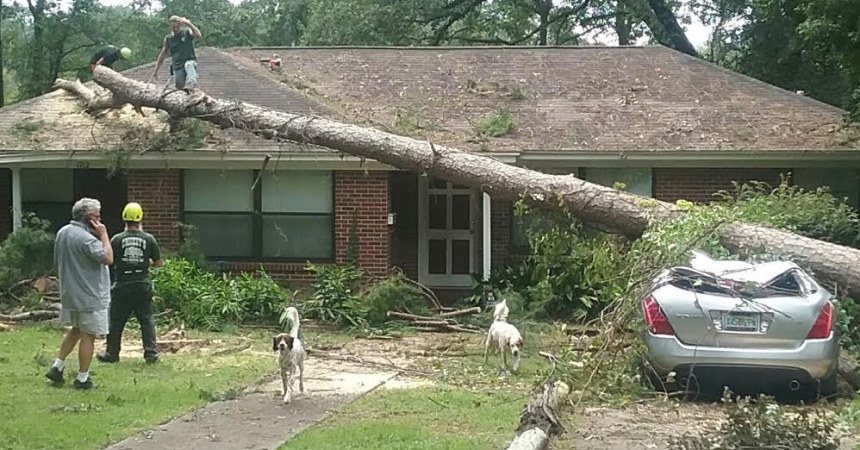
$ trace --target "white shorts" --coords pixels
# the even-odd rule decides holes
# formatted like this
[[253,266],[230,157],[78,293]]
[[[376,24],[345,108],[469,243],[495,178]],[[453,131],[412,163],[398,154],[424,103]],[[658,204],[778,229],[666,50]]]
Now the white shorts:
[[80,329],[83,333],[91,334],[97,336],[103,336],[108,334],[108,309],[96,311],[84,311],[61,309],[60,316],[61,323]]

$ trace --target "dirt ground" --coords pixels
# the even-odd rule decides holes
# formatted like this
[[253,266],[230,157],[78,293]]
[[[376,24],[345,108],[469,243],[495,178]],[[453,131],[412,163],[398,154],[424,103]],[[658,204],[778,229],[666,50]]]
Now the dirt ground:
[[[483,335],[429,333],[388,340],[357,339],[344,345],[311,347],[306,362],[306,393],[296,397],[292,404],[283,406],[280,396],[280,381],[271,376],[250,388],[238,399],[210,404],[183,417],[132,437],[108,448],[115,450],[169,449],[173,448],[196,449],[273,449],[299,432],[325,418],[329,412],[376,389],[410,388],[431,384],[444,359],[483,354]],[[718,426],[722,416],[721,406],[715,403],[664,401],[653,400],[636,402],[625,406],[583,406],[572,416],[564,417],[567,432],[553,442],[551,449],[665,449],[669,440],[673,437]],[[860,443],[857,434],[844,437],[840,448],[849,449]],[[133,341],[125,345],[123,357],[140,354],[139,344]],[[527,389],[527,384],[501,382],[505,389]],[[212,351],[207,347],[180,349],[178,353],[189,351]],[[274,367],[274,356],[260,351],[260,357],[272,358]],[[512,436],[517,423],[511,423]]]

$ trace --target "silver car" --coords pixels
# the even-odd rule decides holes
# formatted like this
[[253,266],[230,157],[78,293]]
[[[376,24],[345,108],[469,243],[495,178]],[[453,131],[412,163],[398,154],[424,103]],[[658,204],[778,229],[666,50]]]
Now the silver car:
[[830,293],[794,263],[778,261],[753,265],[738,261],[717,261],[697,252],[689,267],[673,267],[656,278],[649,294],[641,302],[647,328],[644,334],[649,365],[649,376],[656,387],[671,390],[697,390],[706,383],[730,387],[736,392],[768,392],[774,388],[828,395],[835,394],[839,348],[839,333],[834,328],[836,310]]

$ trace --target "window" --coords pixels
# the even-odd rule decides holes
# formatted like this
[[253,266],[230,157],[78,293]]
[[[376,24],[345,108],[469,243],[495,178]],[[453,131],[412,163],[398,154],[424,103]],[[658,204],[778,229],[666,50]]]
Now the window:
[[69,169],[21,169],[21,180],[22,212],[34,213],[40,218],[51,222],[53,230],[56,231],[71,220],[71,211],[74,201],[73,171]]
[[184,175],[184,222],[196,227],[203,252],[210,258],[301,260],[329,260],[333,258],[333,176],[331,172],[317,171],[265,171],[252,191],[251,187],[259,172],[251,171],[185,170]]
[[856,208],[860,207],[860,175],[855,169],[818,168],[816,169],[795,169],[793,172],[793,181],[796,185],[808,190],[813,190],[823,186],[829,186],[834,197],[841,199],[847,199],[847,203]]
[[650,168],[587,168],[585,172],[585,180],[594,183],[609,187],[613,187],[616,183],[625,183],[624,191],[646,197],[652,197],[652,176]]

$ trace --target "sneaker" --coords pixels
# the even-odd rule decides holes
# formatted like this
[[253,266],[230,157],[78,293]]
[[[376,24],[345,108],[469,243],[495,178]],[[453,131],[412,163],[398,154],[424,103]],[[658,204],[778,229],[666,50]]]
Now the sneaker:
[[155,356],[149,357],[145,357],[145,362],[148,364],[153,364],[158,362],[159,360],[159,358],[156,354]]
[[119,357],[114,357],[109,354],[106,352],[102,352],[98,354],[97,353],[97,358],[100,362],[105,363],[115,363],[119,361]]
[[75,379],[74,383],[74,387],[75,389],[86,390],[92,389],[96,387],[97,387],[97,385],[93,383],[91,378],[88,378],[86,382],[81,382],[77,379]]
[[52,367],[45,375],[50,380],[57,384],[64,384],[64,378],[63,371],[56,367]]

